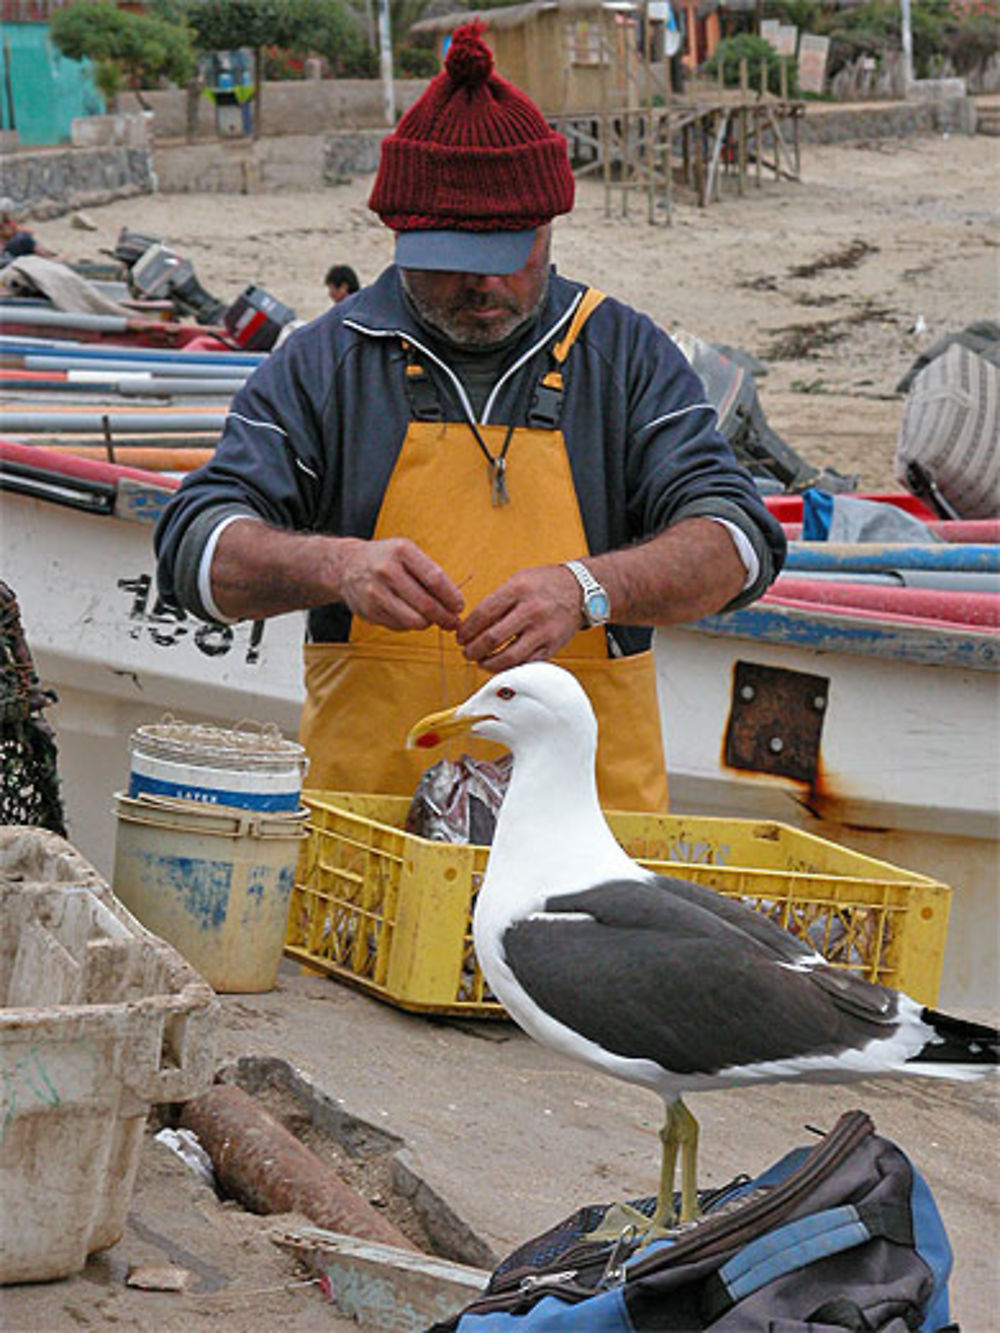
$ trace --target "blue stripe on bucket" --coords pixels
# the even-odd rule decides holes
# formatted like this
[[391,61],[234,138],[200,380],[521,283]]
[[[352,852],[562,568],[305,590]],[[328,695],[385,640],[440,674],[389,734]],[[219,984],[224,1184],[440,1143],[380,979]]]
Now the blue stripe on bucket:
[[133,771],[130,776],[129,796],[134,798],[142,794],[157,795],[215,805],[221,805],[263,811],[298,811],[300,804],[300,789],[294,789],[286,792],[266,793],[227,790],[214,787],[209,788],[159,779]]

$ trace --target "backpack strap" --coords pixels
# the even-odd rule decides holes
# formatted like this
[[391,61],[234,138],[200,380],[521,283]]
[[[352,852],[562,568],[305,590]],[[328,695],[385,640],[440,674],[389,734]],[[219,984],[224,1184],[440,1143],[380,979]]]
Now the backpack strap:
[[843,1205],[797,1219],[759,1237],[739,1250],[706,1281],[700,1310],[708,1325],[745,1298],[769,1283],[823,1258],[855,1248],[878,1236],[898,1242],[911,1232],[906,1209],[902,1207]]
[[527,417],[527,425],[531,427],[551,430],[557,427],[561,416],[564,382],[562,366],[588,318],[605,298],[604,294],[592,287],[586,289],[578,304],[564,337],[551,348],[553,365],[543,376],[536,387]]

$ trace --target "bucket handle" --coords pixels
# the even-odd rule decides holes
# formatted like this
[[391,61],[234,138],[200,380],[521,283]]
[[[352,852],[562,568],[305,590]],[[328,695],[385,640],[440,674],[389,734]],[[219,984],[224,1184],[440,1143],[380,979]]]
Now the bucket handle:
[[[309,813],[306,807],[290,813],[287,821],[289,826],[280,830],[264,829],[263,824],[285,823],[285,819],[275,812],[261,812],[230,806],[222,807],[207,803],[182,801],[178,799],[151,793],[144,793],[139,800],[118,796],[118,817],[127,822],[160,827],[142,817],[142,806],[168,814],[187,815],[196,814],[190,807],[230,820],[228,828],[200,830],[204,834],[229,837],[255,837],[260,839],[303,838],[307,836],[305,821]],[[126,799],[132,808],[124,806]]]

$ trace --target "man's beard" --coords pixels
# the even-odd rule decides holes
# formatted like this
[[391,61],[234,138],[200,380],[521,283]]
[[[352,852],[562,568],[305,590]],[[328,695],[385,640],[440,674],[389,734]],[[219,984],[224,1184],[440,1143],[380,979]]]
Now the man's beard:
[[[548,282],[543,283],[538,299],[529,311],[521,310],[513,298],[492,293],[465,291],[450,300],[431,300],[415,292],[404,270],[401,274],[406,292],[421,320],[457,346],[464,348],[488,348],[504,342],[520,328],[534,318],[545,298]],[[507,312],[505,316],[491,319],[484,323],[477,322],[474,317],[477,309],[486,310],[500,309]]]

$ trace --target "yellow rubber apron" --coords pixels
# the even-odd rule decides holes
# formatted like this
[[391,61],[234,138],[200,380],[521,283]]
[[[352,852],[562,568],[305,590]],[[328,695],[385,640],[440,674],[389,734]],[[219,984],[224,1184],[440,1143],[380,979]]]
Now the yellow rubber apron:
[[[406,535],[442,567],[462,591],[470,609],[520,569],[577,558],[588,548],[563,436],[559,430],[518,427],[480,426],[478,431],[494,459],[505,449],[508,502],[497,505],[494,478],[469,426],[463,422],[411,421],[379,511],[374,540]],[[490,674],[466,661],[452,635],[436,628],[398,633],[354,617],[348,643],[305,645],[306,700],[300,734],[310,758],[308,786],[320,789],[413,795],[423,770],[438,757],[402,748],[409,727],[424,714],[459,703],[488,680]],[[602,805],[614,809],[666,810],[667,787],[652,653],[610,658],[603,629],[579,631],[555,660],[576,675],[591,698],[599,723],[598,782]],[[571,329],[553,352],[560,364],[601,295],[594,292],[581,304]],[[504,751],[498,746],[467,737],[453,743],[452,759],[462,752],[491,759]]]

